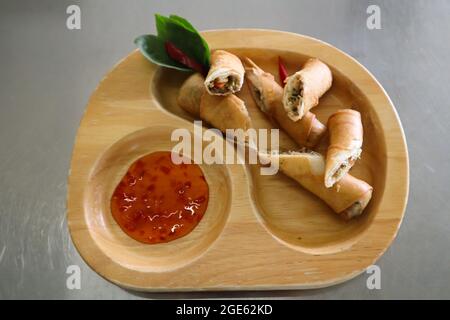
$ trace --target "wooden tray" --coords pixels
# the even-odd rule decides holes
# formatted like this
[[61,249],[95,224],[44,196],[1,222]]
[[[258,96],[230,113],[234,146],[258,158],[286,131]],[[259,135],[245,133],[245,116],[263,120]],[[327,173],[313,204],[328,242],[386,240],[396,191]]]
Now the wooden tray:
[[[352,174],[375,186],[372,201],[363,216],[348,222],[342,221],[324,204],[281,173],[274,176],[260,176],[258,167],[243,165],[202,165],[210,188],[210,202],[204,218],[191,234],[166,244],[147,245],[136,242],[121,231],[110,214],[109,201],[114,188],[131,163],[140,156],[159,150],[171,150],[174,144],[169,137],[173,129],[184,127],[193,131],[192,118],[176,105],[176,95],[187,74],[157,67],[149,62],[137,50],[126,57],[103,79],[91,97],[78,131],[72,159],[68,191],[68,222],[73,242],[86,262],[103,277],[123,287],[146,291],[283,289],[323,287],[339,283],[354,277],[363,271],[383,254],[395,237],[402,220],[407,199],[409,182],[407,149],[403,131],[394,106],[376,79],[354,59],[330,45],[309,37],[284,32],[257,30],[223,30],[202,33],[211,48],[221,48],[252,59],[267,71],[277,75],[277,58],[282,55],[290,72],[296,71],[309,56],[318,57],[331,67],[334,77],[333,87],[313,110],[324,124],[333,111],[354,105],[362,113],[364,128],[364,144],[362,158],[352,170]],[[271,128],[270,124],[254,104],[245,83],[239,96],[245,100],[255,127]],[[298,148],[289,138],[280,133],[280,147],[288,149]]]

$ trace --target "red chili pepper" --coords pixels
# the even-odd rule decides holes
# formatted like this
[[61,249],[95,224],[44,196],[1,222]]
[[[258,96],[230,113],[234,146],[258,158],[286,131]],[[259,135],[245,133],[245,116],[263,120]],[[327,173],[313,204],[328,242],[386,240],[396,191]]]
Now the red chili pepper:
[[169,57],[178,62],[188,67],[205,75],[205,71],[204,67],[193,59],[186,55],[183,51],[178,48],[172,43],[168,41],[165,42],[165,47]]
[[286,68],[281,58],[281,57],[278,58],[279,76],[280,80],[283,87],[285,86],[285,81],[288,76],[288,73]]

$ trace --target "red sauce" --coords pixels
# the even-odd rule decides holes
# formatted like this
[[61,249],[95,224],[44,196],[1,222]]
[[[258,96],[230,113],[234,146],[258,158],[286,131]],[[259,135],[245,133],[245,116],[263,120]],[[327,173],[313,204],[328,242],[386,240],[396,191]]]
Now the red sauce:
[[174,164],[171,159],[171,152],[161,151],[144,156],[133,163],[116,188],[111,199],[111,208],[113,217],[125,233],[137,241],[152,244],[171,241],[187,234],[193,230],[202,218],[207,208],[209,197],[209,188],[202,171],[197,164]]

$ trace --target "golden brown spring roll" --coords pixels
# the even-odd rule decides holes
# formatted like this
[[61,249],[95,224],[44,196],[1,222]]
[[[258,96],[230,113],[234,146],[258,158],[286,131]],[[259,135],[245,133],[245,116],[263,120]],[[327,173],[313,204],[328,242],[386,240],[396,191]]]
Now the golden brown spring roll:
[[351,168],[359,157],[362,151],[363,135],[363,128],[361,120],[361,116],[358,111],[350,109],[342,109],[330,116],[328,123],[330,142],[327,152],[324,182],[327,189],[343,178]]
[[203,85],[204,81],[204,77],[199,73],[195,73],[185,80],[183,84],[180,89],[177,100],[178,105],[184,110],[194,116],[198,117],[200,114],[200,104],[201,98],[205,90]]
[[243,100],[234,95],[229,95],[224,97],[214,96],[204,93],[201,99],[200,108],[200,118],[208,122],[213,126],[223,132],[227,129],[242,129],[245,131],[251,127],[251,120]]
[[247,83],[249,84],[250,91],[257,106],[291,137],[295,142],[301,146],[313,147],[318,143],[325,132],[326,128],[316,117],[313,113],[307,112],[303,118],[299,121],[295,122],[290,119],[284,110],[282,102],[283,91],[282,87],[278,84],[270,73],[265,72],[260,68],[251,60],[247,58],[244,59],[245,65]]
[[323,156],[317,153],[311,152],[294,152],[287,154],[273,154],[267,155],[272,160],[278,160],[280,169],[283,173],[297,181],[303,187],[321,199],[337,213],[343,218],[348,219],[361,215],[372,197],[373,188],[367,183],[348,174],[343,177],[340,181],[331,188],[326,188],[323,183],[325,165]]
[[215,50],[211,56],[211,66],[205,81],[205,87],[208,93],[212,95],[228,95],[240,91],[244,80],[244,69],[242,63],[238,57],[224,50]]
[[226,96],[212,96],[207,93],[203,84],[203,77],[199,74],[194,74],[187,79],[183,84],[179,92],[177,100],[180,107],[194,116],[200,118],[225,133],[226,129],[242,129],[245,131],[251,127],[251,120],[244,102],[233,94]]
[[292,75],[286,79],[286,83],[283,95],[283,104],[286,112],[292,121],[299,121],[309,110],[317,105],[321,96],[332,86],[332,74],[327,65],[316,58],[311,58],[306,63],[301,70]]

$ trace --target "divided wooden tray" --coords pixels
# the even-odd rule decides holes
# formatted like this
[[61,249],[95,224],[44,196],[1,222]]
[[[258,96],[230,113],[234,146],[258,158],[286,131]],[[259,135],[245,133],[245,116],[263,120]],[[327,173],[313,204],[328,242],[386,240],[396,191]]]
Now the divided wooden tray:
[[[193,129],[192,118],[176,105],[177,91],[188,74],[157,67],[149,62],[136,50],[114,67],[101,82],[91,97],[79,128],[73,153],[68,188],[68,224],[74,244],[87,263],[103,277],[123,287],[146,291],[214,290],[250,290],[324,287],[342,282],[358,275],[382,255],[395,237],[403,217],[408,195],[409,177],[407,148],[402,128],[394,107],[383,89],[371,74],[354,59],[330,45],[309,37],[284,32],[246,29],[240,30],[207,31],[203,33],[211,48],[222,48],[242,56],[248,56],[267,71],[277,75],[277,58],[282,55],[290,72],[299,68],[308,57],[318,57],[331,67],[334,78],[333,87],[313,110],[324,124],[333,111],[354,105],[362,114],[365,133],[362,158],[352,170],[352,174],[374,185],[374,196],[363,216],[348,222],[342,221],[324,204],[281,173],[274,176],[260,176],[258,167],[243,165],[202,165],[210,190],[210,202],[206,214],[196,229],[187,236],[165,244],[147,245],[135,241],[123,233],[112,217],[109,206],[111,194],[130,164],[140,156],[159,150],[171,150],[175,143],[171,141],[171,131],[177,128]],[[253,103],[246,84],[239,95],[245,101],[256,128],[271,128],[270,124]],[[299,149],[288,137],[280,133],[281,149]]]

